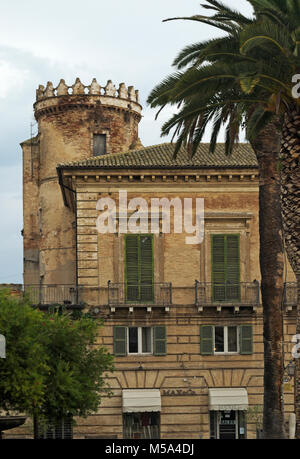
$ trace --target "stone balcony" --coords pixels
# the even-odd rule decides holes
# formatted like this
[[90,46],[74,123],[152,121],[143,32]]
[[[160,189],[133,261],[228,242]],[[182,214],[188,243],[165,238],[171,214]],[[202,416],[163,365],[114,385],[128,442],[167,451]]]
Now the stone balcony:
[[199,312],[203,312],[204,308],[216,309],[219,313],[222,309],[231,308],[235,312],[239,312],[241,308],[250,308],[254,311],[256,311],[260,303],[260,286],[258,281],[251,282],[229,283],[224,284],[220,283],[210,283],[200,282],[196,280],[195,283],[195,303]]
[[108,280],[108,304],[112,312],[115,312],[117,308],[127,308],[131,313],[136,309],[140,309],[145,308],[147,312],[151,312],[153,308],[164,308],[165,312],[169,312],[170,307],[172,303],[172,283],[155,283],[147,284],[143,283],[135,284],[127,282],[128,283],[113,283]]

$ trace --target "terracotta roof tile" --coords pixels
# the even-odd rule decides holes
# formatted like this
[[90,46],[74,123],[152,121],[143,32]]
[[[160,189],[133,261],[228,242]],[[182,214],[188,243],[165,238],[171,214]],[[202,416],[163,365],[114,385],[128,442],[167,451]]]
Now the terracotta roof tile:
[[127,169],[166,168],[170,169],[175,168],[192,168],[196,169],[207,168],[257,168],[257,162],[256,157],[250,145],[246,143],[238,144],[234,147],[233,153],[229,156],[225,155],[224,144],[217,144],[216,150],[213,154],[209,152],[209,143],[203,143],[199,145],[196,155],[191,160],[186,149],[182,147],[175,160],[173,156],[175,144],[169,143],[165,143],[157,145],[145,147],[141,149],[118,154],[114,154],[92,157],[85,160],[72,162],[65,164],[60,164],[58,168],[90,168]]

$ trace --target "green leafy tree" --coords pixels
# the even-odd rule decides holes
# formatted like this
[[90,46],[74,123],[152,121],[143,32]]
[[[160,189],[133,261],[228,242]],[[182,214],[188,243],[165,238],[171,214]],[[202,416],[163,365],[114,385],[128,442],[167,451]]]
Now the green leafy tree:
[[[262,295],[264,311],[265,374],[264,435],[269,438],[284,436],[282,394],[283,359],[282,352],[283,329],[282,324],[283,259],[282,254],[280,207],[278,197],[281,189],[284,230],[288,256],[299,283],[300,221],[297,203],[299,199],[299,128],[300,124],[299,99],[294,99],[292,91],[292,78],[299,70],[299,0],[248,0],[254,8],[254,18],[247,18],[216,0],[208,0],[204,6],[214,12],[213,16],[194,16],[186,19],[207,23],[226,32],[227,36],[188,46],[180,53],[174,63],[179,71],[167,78],[152,91],[148,100],[151,105],[162,108],[168,104],[179,106],[180,110],[163,126],[162,133],[168,135],[173,128],[177,142],[175,154],[179,153],[181,145],[187,145],[191,155],[195,153],[209,122],[213,123],[210,151],[214,151],[218,134],[222,125],[226,124],[226,135],[225,152],[230,154],[237,139],[240,126],[246,127],[246,133],[257,156],[260,174],[260,261],[262,277]],[[281,136],[282,144],[280,159],[281,165],[281,178],[277,166]],[[296,407],[300,419],[300,393]],[[300,332],[299,318],[297,328]]]
[[42,344],[37,338],[41,330],[42,326],[43,315],[38,311],[32,309],[29,302],[25,299],[11,296],[8,290],[0,290],[0,333],[5,336],[6,342],[6,359],[0,359],[0,408],[8,412],[13,410],[33,414],[34,406],[37,406],[43,402],[45,394],[45,380],[48,369],[47,362],[47,355],[46,350]]
[[7,411],[16,411],[27,414],[34,418],[34,429],[35,439],[40,435],[39,427],[55,426],[59,422],[67,418],[79,416],[84,417],[98,410],[103,394],[110,395],[109,387],[105,381],[104,376],[105,371],[113,371],[113,358],[106,349],[96,344],[102,322],[85,315],[75,318],[66,313],[51,313],[47,314],[33,308],[27,299],[11,296],[8,291],[0,290],[0,333],[6,337],[6,359],[0,359],[0,409]]
[[36,416],[44,422],[54,425],[63,419],[76,416],[85,417],[93,412],[97,411],[101,402],[101,397],[104,393],[109,395],[109,388],[102,376],[105,371],[113,371],[113,358],[106,349],[96,344],[100,326],[102,322],[86,316],[74,320],[69,314],[54,313],[46,316],[42,323],[43,331],[41,338],[43,346],[47,351],[47,362],[49,370],[45,380],[46,391],[43,402],[37,407]]

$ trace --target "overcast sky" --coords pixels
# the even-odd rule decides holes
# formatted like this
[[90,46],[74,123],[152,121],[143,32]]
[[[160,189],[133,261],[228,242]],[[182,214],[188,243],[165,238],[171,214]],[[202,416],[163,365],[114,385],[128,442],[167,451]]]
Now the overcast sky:
[[[160,137],[160,127],[172,112],[166,112],[155,121],[155,110],[150,110],[145,101],[152,88],[172,71],[172,61],[181,49],[187,45],[217,35],[217,31],[211,27],[188,21],[174,21],[162,24],[163,19],[175,16],[188,16],[202,12],[199,0],[87,0],[83,1],[75,0],[2,0],[0,7],[0,106],[1,113],[0,182],[0,283],[23,283],[22,212],[22,156],[20,143],[30,137],[35,91],[39,84],[45,85],[49,80],[56,86],[63,77],[68,85],[73,84],[77,75],[87,86],[95,76],[102,86],[111,78],[117,87],[122,81],[139,89],[143,112],[143,118],[140,124],[140,137],[144,146],[165,142],[169,139]],[[224,0],[232,6],[250,15],[251,9],[246,0]]]

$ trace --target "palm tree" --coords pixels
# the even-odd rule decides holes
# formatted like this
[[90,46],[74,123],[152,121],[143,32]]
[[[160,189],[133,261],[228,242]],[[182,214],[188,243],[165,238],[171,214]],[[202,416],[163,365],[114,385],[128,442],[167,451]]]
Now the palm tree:
[[[266,0],[250,1],[255,9],[255,17],[251,19],[247,18],[214,0],[207,0],[208,5],[203,5],[217,12],[213,17],[195,16],[190,19],[208,23],[227,32],[226,37],[190,46],[184,49],[175,60],[175,64],[179,70],[187,65],[188,69],[175,74],[165,80],[153,90],[148,100],[153,107],[158,106],[162,108],[167,104],[180,104],[180,111],[163,126],[162,133],[167,134],[175,127],[174,136],[177,136],[176,155],[183,143],[188,144],[191,154],[195,152],[209,121],[213,120],[213,130],[211,140],[211,151],[214,151],[217,135],[222,124],[227,122],[226,137],[226,151],[230,153],[237,136],[239,126],[246,125],[248,137],[257,156],[260,174],[259,198],[260,202],[260,262],[262,278],[262,296],[264,311],[265,374],[264,379],[265,396],[264,401],[264,438],[279,438],[284,436],[282,396],[283,360],[282,294],[283,290],[283,251],[281,233],[280,205],[278,198],[280,191],[279,177],[277,165],[282,126],[289,103],[294,104],[291,98],[291,75],[287,69],[280,68],[287,57],[278,52],[276,42],[288,35],[291,42],[283,44],[282,49],[291,50],[296,22],[289,22],[290,11],[284,1]],[[285,165],[282,160],[283,178]],[[283,207],[287,202],[282,199]],[[283,91],[286,82],[287,89]]]

